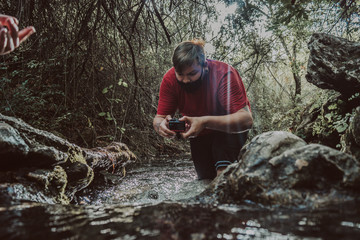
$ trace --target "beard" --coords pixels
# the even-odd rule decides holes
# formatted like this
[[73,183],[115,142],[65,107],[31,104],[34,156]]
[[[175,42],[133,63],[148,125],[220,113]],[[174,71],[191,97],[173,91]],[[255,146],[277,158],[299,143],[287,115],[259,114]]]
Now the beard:
[[192,93],[199,89],[202,84],[203,80],[202,75],[203,77],[203,69],[200,76],[197,80],[188,83],[184,83],[177,80],[178,84],[180,85],[183,90],[189,93]]

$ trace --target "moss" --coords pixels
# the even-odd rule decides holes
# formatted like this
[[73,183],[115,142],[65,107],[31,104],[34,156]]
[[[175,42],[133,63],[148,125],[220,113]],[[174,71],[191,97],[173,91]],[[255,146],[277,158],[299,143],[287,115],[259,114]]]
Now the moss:
[[66,173],[62,167],[60,166],[55,166],[54,169],[49,178],[49,186],[55,187],[60,192],[64,192],[65,188],[67,184],[67,177]]
[[68,197],[67,197],[65,193],[65,189],[67,185],[67,175],[64,169],[60,166],[55,166],[54,169],[49,178],[49,189],[50,189],[56,194],[55,198],[57,202],[64,204],[68,204],[70,201]]
[[68,152],[67,153],[68,157],[67,157],[66,161],[70,161],[71,163],[78,162],[85,164],[87,164],[86,160],[81,150],[77,148],[69,148]]
[[35,180],[38,186],[40,185],[39,191],[50,197],[54,199],[54,202],[65,204],[69,204],[70,201],[68,197],[66,196],[65,191],[68,182],[67,179],[67,175],[65,171],[62,167],[57,165],[51,172],[51,170],[39,169],[33,172],[28,173],[27,175],[31,180]]

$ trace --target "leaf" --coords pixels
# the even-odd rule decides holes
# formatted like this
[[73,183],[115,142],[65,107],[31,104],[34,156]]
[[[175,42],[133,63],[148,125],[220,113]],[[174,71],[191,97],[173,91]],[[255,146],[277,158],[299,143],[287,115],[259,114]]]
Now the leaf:
[[329,106],[328,107],[329,110],[336,110],[337,109],[337,105],[338,104],[334,103]]
[[98,115],[102,117],[106,115],[106,113],[104,112],[100,112]]
[[123,82],[122,84],[126,89],[128,86],[129,85],[125,82]]
[[108,92],[108,88],[107,87],[103,89],[102,92],[104,94],[106,94]]
[[350,101],[358,97],[359,97],[360,94],[358,93],[356,93],[350,97],[349,100]]
[[339,123],[341,124],[337,124],[335,127],[335,129],[336,129],[338,133],[342,133],[343,132],[348,128],[348,124],[346,123]]
[[331,113],[329,113],[324,116],[328,121],[331,121],[332,119],[332,115],[334,114]]

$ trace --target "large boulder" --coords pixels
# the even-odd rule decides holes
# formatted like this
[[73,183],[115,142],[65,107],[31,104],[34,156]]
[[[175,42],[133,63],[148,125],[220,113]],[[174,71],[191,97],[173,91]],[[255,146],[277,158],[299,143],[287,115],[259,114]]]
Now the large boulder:
[[303,205],[309,207],[314,207],[325,204],[340,203],[359,197],[360,185],[360,167],[358,162],[352,156],[323,145],[317,144],[307,144],[299,138],[292,134],[287,132],[276,131],[264,133],[254,138],[248,145],[243,148],[239,162],[231,165],[216,179],[213,182],[209,189],[205,191],[203,195],[213,194],[212,199],[223,203],[242,202],[247,200],[268,205],[277,205],[296,206]]
[[[351,120],[350,116],[354,113],[355,108],[359,106],[360,92],[360,42],[352,42],[346,39],[323,33],[314,33],[312,36],[308,45],[310,50],[306,79],[318,87],[331,90],[322,92],[320,97],[313,100],[308,106],[304,108],[300,116],[300,121],[294,124],[295,134],[302,137],[307,142],[324,144],[324,145],[335,148],[342,146],[342,150],[359,158],[358,144],[354,140],[354,135],[351,130],[346,128],[351,124]],[[352,125],[357,124],[354,120]],[[350,128],[354,129],[354,125]]]
[[356,42],[351,42],[346,39],[323,33],[314,33],[308,45],[310,50],[310,55],[309,57],[306,78],[309,82],[323,89],[333,89],[339,92],[343,95],[349,97],[356,93],[360,92],[360,43]]
[[75,193],[86,187],[93,182],[94,175],[102,171],[123,174],[125,166],[136,159],[135,155],[129,150],[125,144],[115,142],[107,147],[91,149],[82,148],[63,139],[49,132],[36,129],[19,119],[0,114],[0,199],[7,199],[10,201],[25,200],[45,202],[50,203],[61,203],[65,204],[71,201]]
[[281,131],[272,131],[270,132],[266,132],[262,134],[255,136],[250,143],[244,146],[241,151],[239,158],[242,159],[238,164],[243,168],[254,168],[264,162],[266,162],[272,158],[281,154],[288,149],[301,147],[306,145],[305,141],[293,134],[289,132]]

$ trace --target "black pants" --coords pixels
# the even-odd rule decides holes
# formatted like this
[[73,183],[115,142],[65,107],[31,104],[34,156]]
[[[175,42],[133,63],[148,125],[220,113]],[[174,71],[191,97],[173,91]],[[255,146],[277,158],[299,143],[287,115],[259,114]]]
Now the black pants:
[[190,138],[191,153],[195,168],[199,179],[212,179],[216,177],[217,173],[217,168],[221,167],[225,167],[236,161],[241,148],[245,143],[247,137],[247,133],[235,134],[230,134],[216,131],[210,134],[199,136],[195,138]]

